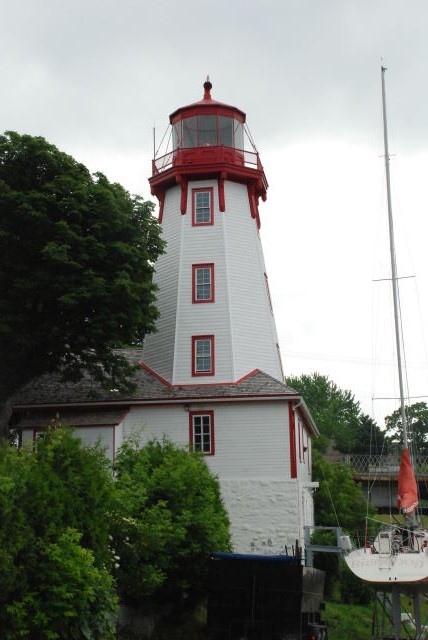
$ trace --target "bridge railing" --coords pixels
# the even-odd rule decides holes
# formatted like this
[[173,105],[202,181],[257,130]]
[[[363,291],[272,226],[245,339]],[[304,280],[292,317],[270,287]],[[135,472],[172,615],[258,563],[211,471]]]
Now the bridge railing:
[[[396,476],[398,472],[400,464],[400,456],[394,455],[389,455],[385,456],[379,455],[355,454],[349,454],[344,456],[343,461],[350,465],[356,474],[378,474]],[[412,460],[415,474],[428,474],[428,456],[417,456]]]

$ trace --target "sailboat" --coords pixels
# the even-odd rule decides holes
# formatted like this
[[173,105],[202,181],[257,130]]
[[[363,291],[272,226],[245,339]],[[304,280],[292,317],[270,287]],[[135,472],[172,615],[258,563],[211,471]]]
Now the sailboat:
[[396,591],[428,591],[428,531],[419,526],[416,515],[418,500],[418,489],[411,461],[408,438],[408,424],[406,416],[403,386],[402,355],[402,343],[400,329],[398,285],[392,212],[389,161],[385,90],[385,75],[386,68],[381,66],[384,148],[391,263],[391,274],[395,327],[396,350],[400,396],[400,408],[403,433],[403,451],[398,476],[398,499],[397,504],[399,511],[404,517],[404,524],[386,525],[370,543],[367,539],[362,548],[353,548],[348,537],[344,537],[344,558],[351,571],[361,580],[387,589],[394,585]]

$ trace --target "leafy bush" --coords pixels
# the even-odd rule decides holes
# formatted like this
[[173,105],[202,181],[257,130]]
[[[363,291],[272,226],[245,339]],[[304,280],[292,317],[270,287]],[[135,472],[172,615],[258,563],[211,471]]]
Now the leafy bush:
[[114,637],[114,613],[117,606],[113,580],[110,575],[111,556],[108,533],[108,511],[112,501],[113,482],[103,454],[98,448],[83,448],[68,428],[52,427],[46,431],[44,439],[38,440],[35,450],[19,449],[4,443],[0,446],[0,626],[4,640],[23,638],[30,640],[45,640],[84,638],[91,640],[107,640]]
[[136,442],[129,441],[123,445],[116,459],[116,483],[117,505],[112,522],[114,545],[119,558],[117,570],[117,579],[121,601],[131,605],[137,605],[149,598],[152,602],[182,605],[186,603],[193,605],[204,594],[207,577],[207,557],[212,550],[230,550],[229,523],[220,495],[218,482],[211,473],[201,455],[180,448],[166,440],[160,441],[153,440],[143,447]]
[[116,601],[113,588],[113,579],[107,569],[94,566],[94,553],[80,545],[81,535],[72,529],[67,529],[60,534],[55,542],[46,542],[39,539],[35,553],[36,564],[28,568],[29,588],[5,607],[8,622],[5,629],[5,640],[13,640],[19,637],[37,640],[73,639],[104,640],[115,638],[115,623]]

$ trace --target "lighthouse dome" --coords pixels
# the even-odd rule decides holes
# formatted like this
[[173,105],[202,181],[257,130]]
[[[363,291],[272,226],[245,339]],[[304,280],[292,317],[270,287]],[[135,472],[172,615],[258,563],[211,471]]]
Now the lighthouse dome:
[[244,112],[235,107],[213,100],[211,96],[212,85],[208,76],[204,86],[204,94],[203,99],[195,103],[179,108],[170,115],[170,121],[173,131],[173,149],[180,149],[213,146],[224,146],[244,150],[244,136],[243,127],[246,117]]

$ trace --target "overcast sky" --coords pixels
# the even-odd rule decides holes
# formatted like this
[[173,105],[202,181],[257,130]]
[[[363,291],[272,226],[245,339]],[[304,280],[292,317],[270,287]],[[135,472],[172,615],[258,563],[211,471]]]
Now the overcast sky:
[[373,282],[389,276],[386,206],[383,163],[380,74],[381,57],[388,68],[386,77],[394,210],[399,276],[415,276],[401,280],[410,396],[428,396],[428,359],[425,334],[428,317],[427,187],[428,153],[427,65],[428,57],[428,3],[424,0],[263,0],[218,0],[215,4],[196,0],[120,0],[17,0],[3,3],[0,24],[1,129],[42,136],[94,170],[148,198],[154,127],[161,138],[174,109],[203,98],[202,84],[208,73],[213,84],[212,97],[244,110],[269,182],[268,201],[261,206],[261,233],[286,376],[317,371],[327,375],[342,388],[352,391],[364,410],[379,421],[397,407],[397,402],[371,399],[397,396],[389,282]]

